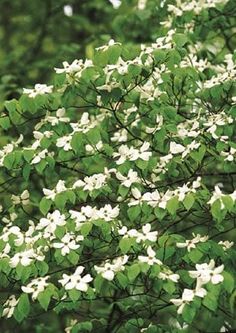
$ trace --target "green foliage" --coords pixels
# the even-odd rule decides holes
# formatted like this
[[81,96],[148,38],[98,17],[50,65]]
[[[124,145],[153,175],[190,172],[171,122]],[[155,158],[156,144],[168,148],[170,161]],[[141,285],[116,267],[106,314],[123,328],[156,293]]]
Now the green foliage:
[[[20,332],[52,333],[103,332],[119,333],[160,332],[216,332],[235,328],[235,223],[236,212],[235,165],[236,152],[235,137],[235,56],[233,52],[235,8],[233,1],[161,1],[151,0],[127,1],[52,1],[26,3],[22,0],[10,3],[8,9],[0,4],[3,15],[0,38],[5,46],[0,52],[1,69],[3,76],[0,85],[2,110],[0,117],[1,144],[0,152],[1,204],[0,251],[1,327],[3,332],[11,332],[17,324]],[[22,88],[37,80],[48,84],[37,84],[32,88]],[[8,40],[4,36],[7,31],[13,37]],[[32,40],[36,43],[28,53]],[[23,13],[21,5],[27,8]],[[209,320],[214,315],[217,319]]]

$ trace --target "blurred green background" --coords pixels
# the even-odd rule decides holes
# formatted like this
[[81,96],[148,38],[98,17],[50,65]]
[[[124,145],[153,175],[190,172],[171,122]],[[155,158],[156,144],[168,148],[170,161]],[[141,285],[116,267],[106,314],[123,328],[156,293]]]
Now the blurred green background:
[[160,14],[153,1],[150,9],[143,11],[136,11],[135,6],[138,2],[133,0],[124,1],[119,9],[115,9],[109,0],[35,0],[31,1],[25,0],[0,0],[0,106],[2,110],[4,100],[18,97],[23,87],[33,85],[38,82],[45,83],[50,81],[54,67],[59,66],[65,59],[69,62],[77,58],[90,57],[95,47],[103,44],[111,38],[124,42],[147,42],[156,38],[156,28],[150,34],[150,26],[143,21],[152,19],[158,25],[157,18]]

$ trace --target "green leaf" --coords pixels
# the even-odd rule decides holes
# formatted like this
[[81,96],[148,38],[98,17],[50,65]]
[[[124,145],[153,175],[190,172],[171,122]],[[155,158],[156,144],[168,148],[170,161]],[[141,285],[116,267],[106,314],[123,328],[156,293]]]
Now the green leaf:
[[191,207],[193,206],[195,200],[194,195],[190,193],[189,195],[188,193],[183,201],[183,203],[184,207],[188,210],[192,208]]
[[8,130],[11,126],[10,122],[9,117],[6,116],[2,117],[4,116],[0,117],[0,126],[3,128],[1,129]]
[[137,219],[137,218],[140,214],[141,213],[141,209],[139,205],[131,207],[130,207],[127,212],[129,218],[131,222],[132,222]]
[[226,271],[225,270],[222,274],[224,278],[223,285],[225,290],[230,294],[231,294],[234,289],[235,283],[233,276],[228,272]]
[[70,262],[74,265],[78,263],[79,257],[79,256],[75,251],[71,251],[68,255],[67,257]]
[[201,258],[203,257],[203,253],[197,249],[194,249],[190,251],[187,255],[190,259],[192,262],[197,263],[198,263]]
[[49,200],[44,197],[43,197],[40,202],[39,207],[39,208],[43,215],[46,215],[50,209],[52,203],[51,200]]
[[216,296],[212,293],[208,292],[206,296],[204,297],[203,302],[202,302],[204,306],[205,306],[210,310],[214,312],[215,312],[217,308],[217,304],[218,300]]
[[46,311],[47,311],[50,301],[52,294],[50,290],[46,289],[42,292],[40,292],[37,298],[37,299],[39,302],[42,308]]
[[8,170],[12,169],[15,161],[15,156],[14,152],[12,153],[10,153],[6,155],[3,161],[4,166],[8,169],[10,169]]
[[196,314],[196,309],[194,307],[187,304],[186,306],[185,304],[182,314],[182,316],[185,322],[189,324],[192,323],[193,320]]
[[73,302],[75,302],[80,298],[81,294],[81,292],[75,289],[72,289],[68,291],[68,294],[70,298]]
[[228,195],[226,195],[221,198],[223,203],[225,207],[228,211],[232,211],[232,210],[234,206],[234,200]]
[[116,275],[116,277],[119,283],[122,287],[123,289],[126,288],[129,283],[129,281],[125,274],[121,273],[123,272],[118,272]]
[[124,237],[126,238],[122,238],[119,243],[119,248],[121,249],[122,253],[126,254],[130,249],[132,245],[131,239],[127,237],[128,238]]
[[178,33],[174,35],[173,38],[174,41],[178,47],[182,47],[183,46],[188,42],[188,38],[186,34],[184,34]]
[[134,264],[132,265],[127,268],[128,272],[128,278],[131,282],[134,281],[139,274],[140,272],[140,266],[138,264]]
[[21,314],[20,318],[23,319],[27,317],[30,311],[30,305],[29,298],[27,294],[23,293],[23,295],[22,293],[19,299],[19,301],[17,305],[17,309],[18,309],[20,314]]
[[18,104],[18,101],[16,99],[12,99],[14,100],[6,101],[4,105],[8,111],[10,120],[11,120],[13,124],[16,124],[21,122],[21,115],[18,110],[17,108]]
[[176,288],[174,282],[170,281],[165,281],[163,284],[163,289],[169,294],[173,294],[175,292]]
[[38,270],[40,276],[42,276],[46,275],[49,269],[49,268],[48,264],[44,261],[37,261],[36,264],[36,266]]
[[90,232],[92,228],[93,224],[90,222],[86,222],[85,224],[84,222],[80,229],[80,232],[82,236],[86,237]]
[[177,210],[179,205],[179,201],[177,196],[176,196],[172,198],[167,202],[167,203],[166,207],[168,211],[171,215],[174,215],[175,214]]

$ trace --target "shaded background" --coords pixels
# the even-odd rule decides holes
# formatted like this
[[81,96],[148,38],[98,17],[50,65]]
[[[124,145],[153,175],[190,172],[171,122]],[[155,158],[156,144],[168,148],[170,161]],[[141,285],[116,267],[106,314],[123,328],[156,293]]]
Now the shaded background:
[[[4,100],[19,97],[23,87],[31,86],[37,83],[49,83],[52,77],[54,67],[61,66],[62,61],[66,60],[70,62],[76,58],[91,57],[95,47],[103,44],[111,38],[126,43],[145,43],[153,41],[166,30],[159,22],[166,20],[166,8],[162,8],[160,0],[148,1],[145,10],[137,10],[138,0],[122,0],[122,4],[119,8],[115,9],[109,0],[35,0],[31,1],[25,0],[0,0],[0,110],[2,110]],[[232,35],[232,25],[235,25],[236,6],[234,0],[229,0],[224,17],[220,16],[212,9],[205,28],[201,21],[198,28],[199,36],[204,40],[221,37],[215,43],[221,43],[224,50],[223,55],[228,52],[233,52],[235,41],[235,31]],[[72,10],[71,16],[66,15],[65,5]],[[209,30],[209,21],[211,21],[213,30]],[[216,56],[212,53],[204,56]]]
[[[0,106],[2,110],[4,100],[17,97],[23,87],[33,85],[38,82],[45,83],[50,81],[55,66],[61,67],[61,62],[65,60],[70,61],[79,58],[92,56],[94,47],[101,45],[111,38],[124,42],[147,42],[157,37],[155,30],[150,34],[150,26],[146,21],[153,20],[152,24],[159,25],[157,18],[161,14],[153,4],[148,10],[137,12],[134,7],[137,2],[132,0],[124,1],[119,9],[114,9],[112,4],[107,0],[35,0],[31,1],[25,0],[0,0]],[[65,5],[68,11],[72,10],[72,15],[68,17]]]

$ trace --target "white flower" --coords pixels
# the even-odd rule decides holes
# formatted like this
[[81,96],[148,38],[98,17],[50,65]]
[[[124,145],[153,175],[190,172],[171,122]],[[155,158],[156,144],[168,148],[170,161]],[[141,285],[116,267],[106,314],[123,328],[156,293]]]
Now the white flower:
[[129,147],[125,145],[121,145],[119,148],[117,153],[113,153],[113,157],[119,157],[119,158],[116,162],[116,164],[120,165],[124,163],[126,160],[130,158],[130,151]]
[[110,204],[108,204],[103,207],[96,213],[98,213],[98,217],[103,219],[108,222],[114,220],[117,216],[118,218],[119,212],[119,207],[117,206],[113,208],[112,207]]
[[140,235],[138,231],[136,229],[132,229],[128,230],[126,226],[123,226],[122,228],[118,230],[119,235],[122,235],[124,239],[125,238],[135,238],[139,236]]
[[115,275],[116,272],[123,271],[125,268],[125,266],[124,266],[127,262],[129,257],[126,255],[122,257],[119,257],[113,260],[112,263],[106,262],[105,262],[104,266],[96,266],[95,264],[94,268],[98,274],[101,274],[103,278],[108,280],[111,281],[114,279]]
[[29,200],[29,192],[28,190],[24,190],[20,196],[12,195],[11,198],[14,206],[15,205],[21,204],[24,205],[28,205],[30,201]]
[[43,261],[45,257],[45,256],[39,253],[37,253],[32,249],[28,249],[30,250],[27,250],[20,252],[17,253],[10,259],[9,264],[10,267],[14,268],[19,264],[21,264],[23,266],[29,266],[35,259],[39,261]]
[[94,145],[86,144],[85,147],[86,152],[91,153],[91,154],[99,151],[103,148],[103,143],[101,140],[99,141],[95,144]]
[[78,320],[76,319],[72,319],[71,321],[70,319],[70,324],[68,325],[71,325],[65,328],[65,333],[72,333],[72,330],[74,326],[78,323]]
[[89,286],[88,283],[92,281],[93,279],[90,274],[87,274],[82,277],[81,274],[83,273],[84,269],[84,267],[82,266],[78,266],[75,271],[73,275],[71,275],[63,274],[63,279],[59,280],[59,281],[66,290],[76,289],[77,290],[85,292],[87,291]]
[[202,285],[207,283],[210,282],[213,284],[217,284],[223,281],[224,277],[220,274],[222,273],[224,269],[224,265],[221,265],[217,267],[215,267],[215,262],[212,258],[209,263],[208,265],[207,263],[201,264],[196,264],[196,271],[189,271],[189,275],[193,278],[197,278],[197,285],[201,286]]
[[53,243],[53,247],[59,249],[61,249],[61,253],[63,257],[64,256],[70,253],[71,250],[75,250],[79,248],[81,246],[78,244],[76,244],[76,241],[82,241],[85,238],[82,236],[77,236],[76,240],[74,234],[66,233],[61,240],[61,242],[57,242]]
[[52,85],[48,86],[45,84],[36,84],[33,89],[28,89],[24,88],[23,90],[23,94],[27,94],[30,98],[34,98],[38,95],[42,95],[50,93],[52,93],[53,87]]
[[116,131],[111,139],[112,142],[126,142],[128,137],[128,133],[126,129],[123,129]]
[[152,152],[148,151],[150,145],[148,142],[144,142],[142,146],[138,149],[131,147],[130,148],[126,145],[121,145],[118,150],[118,152],[113,153],[113,157],[119,157],[119,159],[115,163],[119,165],[122,164],[127,160],[134,161],[140,159],[145,160],[143,161],[148,161],[151,156],[152,156]]
[[116,175],[117,179],[122,181],[121,184],[122,185],[129,188],[132,184],[136,182],[140,182],[140,180],[138,176],[138,173],[132,169],[131,168],[128,172],[127,176],[123,176],[120,172],[117,172]]
[[64,136],[57,139],[56,146],[60,148],[62,148],[62,146],[65,151],[73,150],[72,149],[71,145],[72,135],[66,135],[68,136]]
[[185,158],[191,151],[196,149],[200,147],[200,143],[197,143],[195,140],[188,145],[187,146],[185,149],[185,150],[182,154],[182,158]]
[[56,189],[51,190],[44,188],[43,187],[43,192],[46,198],[49,199],[54,200],[56,195],[59,193],[60,193],[67,190],[67,188],[65,186],[65,181],[61,180],[59,180],[55,188]]
[[73,7],[70,5],[65,5],[63,8],[63,9],[65,16],[71,17],[73,14]]
[[56,116],[47,116],[45,119],[45,121],[49,122],[53,126],[57,125],[61,122],[68,123],[66,122],[70,122],[70,118],[68,117],[64,117],[64,116],[66,112],[65,108],[59,108],[56,112]]
[[188,304],[193,301],[194,297],[197,296],[203,298],[207,293],[207,291],[205,289],[201,288],[196,290],[184,289],[181,299],[170,299],[170,300],[174,305],[178,306],[177,314],[182,314],[183,310],[185,305]]
[[42,159],[46,159],[45,158],[48,153],[48,151],[49,150],[45,149],[43,150],[37,154],[35,154],[33,160],[32,158],[31,164],[38,164]]
[[142,262],[146,263],[151,266],[155,264],[162,265],[162,262],[158,259],[156,258],[156,254],[151,247],[150,245],[147,249],[147,255],[149,256],[138,256],[138,260]]
[[219,185],[216,185],[214,190],[213,194],[210,199],[207,203],[211,205],[216,201],[219,200],[221,205],[221,209],[224,209],[225,207],[225,205],[222,200],[223,197],[229,197],[234,201],[236,201],[236,189],[233,193],[226,195],[228,194],[223,194],[219,187]]
[[8,255],[11,249],[11,246],[7,243],[3,249],[1,251],[0,255],[0,259],[5,258],[9,258],[9,255]]
[[8,318],[12,317],[12,316],[14,312],[14,310],[17,305],[19,301],[19,299],[17,300],[15,296],[16,295],[11,295],[8,299],[3,305],[3,311],[2,316]]
[[224,241],[221,241],[217,243],[222,246],[224,250],[225,251],[232,247],[234,244],[234,242],[230,242],[228,240]]
[[106,184],[107,175],[105,175],[101,173],[97,174],[95,174],[91,176],[87,176],[83,179],[85,180],[79,180],[74,183],[73,188],[82,187],[83,187],[83,190],[92,191],[96,189],[100,189],[102,187]]
[[48,285],[48,284],[46,281],[48,280],[49,276],[44,276],[46,277],[41,277],[34,279],[26,286],[22,286],[21,288],[23,292],[27,293],[32,294],[32,299],[34,300],[38,298],[39,293],[43,292],[44,290]]
[[66,224],[65,215],[60,213],[58,210],[56,210],[52,213],[48,213],[46,218],[41,218],[37,226],[36,227],[37,230],[43,230],[45,239],[46,238],[54,238],[54,234],[56,230],[57,226],[63,226]]
[[[121,43],[117,42],[116,42],[112,39],[110,39],[107,45],[104,45],[100,47],[97,47],[96,50],[100,50],[104,51],[108,50],[110,46],[117,45],[121,45]],[[116,1],[121,3],[121,1],[119,0],[114,0]]]
[[196,244],[198,244],[200,242],[206,242],[208,240],[208,236],[202,236],[202,238],[200,234],[195,235],[194,233],[192,234],[194,238],[190,240],[187,240],[184,242],[183,243],[181,242],[176,243],[176,246],[179,248],[184,248],[186,247],[188,251],[188,252],[192,251],[190,250],[196,248]]
[[113,6],[116,10],[117,9],[119,8],[121,4],[121,0],[108,0]]
[[174,155],[175,154],[183,153],[184,152],[186,148],[183,145],[179,144],[175,143],[177,142],[170,142],[170,148],[169,152]]
[[151,231],[151,224],[148,223],[142,227],[142,233],[139,233],[138,238],[137,236],[136,242],[139,243],[147,240],[151,242],[156,242],[158,233],[157,231]]
[[141,204],[142,200],[142,195],[138,188],[134,187],[136,188],[132,188],[131,191],[132,194],[135,199],[131,199],[131,201],[127,204],[130,206]]
[[136,160],[138,158],[139,158],[145,161],[148,161],[152,154],[153,153],[148,151],[148,150],[150,146],[151,145],[147,142],[144,142],[140,149],[139,148],[139,152],[137,158],[136,158],[136,154],[134,153],[132,157],[131,155],[131,160]]
[[163,280],[171,280],[173,282],[177,283],[180,277],[179,274],[176,274],[168,270],[163,271],[165,272],[160,272],[158,275],[159,278]]
[[87,59],[84,61],[80,59],[80,60],[75,59],[70,65],[67,61],[65,61],[62,63],[64,68],[54,68],[56,72],[56,73],[60,74],[62,73],[66,73],[67,78],[69,82],[73,82],[75,78],[76,79],[77,79],[81,77],[83,70],[89,67],[92,67],[93,65],[92,61]]
[[144,10],[146,8],[147,0],[139,0],[138,3],[138,9],[140,10]]

